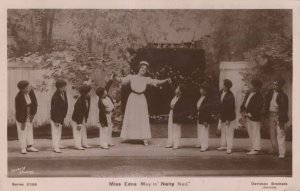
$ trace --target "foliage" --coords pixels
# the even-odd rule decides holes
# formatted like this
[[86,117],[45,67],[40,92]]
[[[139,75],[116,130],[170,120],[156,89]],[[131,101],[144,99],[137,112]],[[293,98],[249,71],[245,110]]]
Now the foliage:
[[[291,11],[287,10],[92,10],[56,10],[52,22],[54,28],[50,30],[50,23],[53,10],[34,9],[36,10],[8,10],[8,56],[23,58],[26,53],[34,54],[42,57],[42,66],[50,71],[48,77],[61,78],[66,78],[76,87],[83,83],[95,83],[95,72],[106,76],[113,72],[122,75],[129,73],[128,63],[132,60],[127,48],[137,49],[146,45],[150,42],[162,42],[177,43],[181,41],[199,41],[206,52],[206,70],[204,75],[215,76],[214,81],[218,81],[218,65],[220,61],[249,60],[252,64],[260,66],[255,74],[262,77],[269,76],[268,71],[276,71],[291,72],[291,48],[292,36]],[[46,17],[48,34],[52,31],[54,36],[45,41],[51,41],[51,46],[45,46],[46,50],[42,49],[43,32],[42,27],[44,17]],[[263,60],[267,58],[268,62],[264,67],[257,60]],[[27,63],[31,63],[30,59]],[[250,76],[254,74],[246,74]]]
[[22,56],[29,52],[34,52],[51,48],[52,40],[53,25],[55,21],[55,15],[56,11],[48,9],[31,9],[27,10],[23,9],[9,9],[8,12],[7,26],[8,32],[7,30],[8,36],[8,58]]

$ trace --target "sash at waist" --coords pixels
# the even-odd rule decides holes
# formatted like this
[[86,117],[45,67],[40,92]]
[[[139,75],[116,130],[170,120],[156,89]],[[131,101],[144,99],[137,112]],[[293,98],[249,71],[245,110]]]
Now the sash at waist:
[[139,94],[137,95],[144,94],[144,92],[137,92],[133,90],[131,90],[131,93],[137,94]]

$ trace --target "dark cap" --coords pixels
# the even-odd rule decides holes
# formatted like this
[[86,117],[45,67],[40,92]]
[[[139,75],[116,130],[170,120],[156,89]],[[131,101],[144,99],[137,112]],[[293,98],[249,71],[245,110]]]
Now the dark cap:
[[29,84],[29,82],[25,80],[20,81],[18,82],[17,87],[20,89],[18,90],[22,90],[26,88]]
[[229,88],[229,90],[232,86],[233,85],[231,80],[227,79],[224,79],[223,82],[225,87]]
[[85,95],[89,93],[91,90],[91,86],[89,85],[83,85],[79,87],[79,91],[81,95]]
[[260,88],[259,89],[261,88],[263,84],[261,80],[257,79],[253,79],[251,82],[252,86],[256,88]]
[[200,89],[202,89],[206,91],[207,93],[209,90],[209,84],[206,82],[204,82],[200,85]]
[[181,93],[184,93],[185,92],[187,88],[185,84],[181,83],[178,85],[178,86]]
[[96,95],[100,97],[102,97],[104,93],[105,89],[106,88],[100,87],[99,86],[96,90]]
[[55,83],[57,89],[58,89],[67,85],[67,83],[63,80],[60,79],[56,81],[56,85]]

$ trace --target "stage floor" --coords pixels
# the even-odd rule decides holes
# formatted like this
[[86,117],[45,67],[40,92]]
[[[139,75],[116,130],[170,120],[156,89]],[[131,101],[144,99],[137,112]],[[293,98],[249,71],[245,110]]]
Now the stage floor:
[[158,138],[152,139],[149,146],[144,146],[138,141],[124,142],[119,138],[113,138],[114,146],[107,150],[101,149],[99,146],[99,138],[92,138],[88,140],[92,148],[81,151],[73,149],[73,139],[68,139],[61,141],[66,148],[62,150],[62,154],[54,153],[52,149],[52,143],[50,139],[35,139],[35,145],[41,151],[37,153],[29,153],[25,155],[20,154],[19,141],[8,141],[8,176],[11,177],[153,177],[176,176],[292,176],[292,143],[287,141],[287,157],[279,160],[277,156],[266,154],[271,147],[270,140],[262,139],[262,150],[261,154],[253,156],[246,156],[249,140],[244,138],[234,140],[234,149],[232,154],[228,154],[224,151],[215,151],[219,144],[219,138],[214,138],[210,139],[210,149],[205,152],[201,152],[195,146],[197,142],[195,138],[183,138],[181,141],[181,148],[177,150],[164,148],[167,139]]

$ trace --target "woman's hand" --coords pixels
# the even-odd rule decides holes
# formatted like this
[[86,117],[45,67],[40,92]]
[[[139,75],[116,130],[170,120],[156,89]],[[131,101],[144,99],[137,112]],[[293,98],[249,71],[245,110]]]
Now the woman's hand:
[[171,78],[167,78],[167,83],[170,83],[168,84],[172,83],[172,82]]

